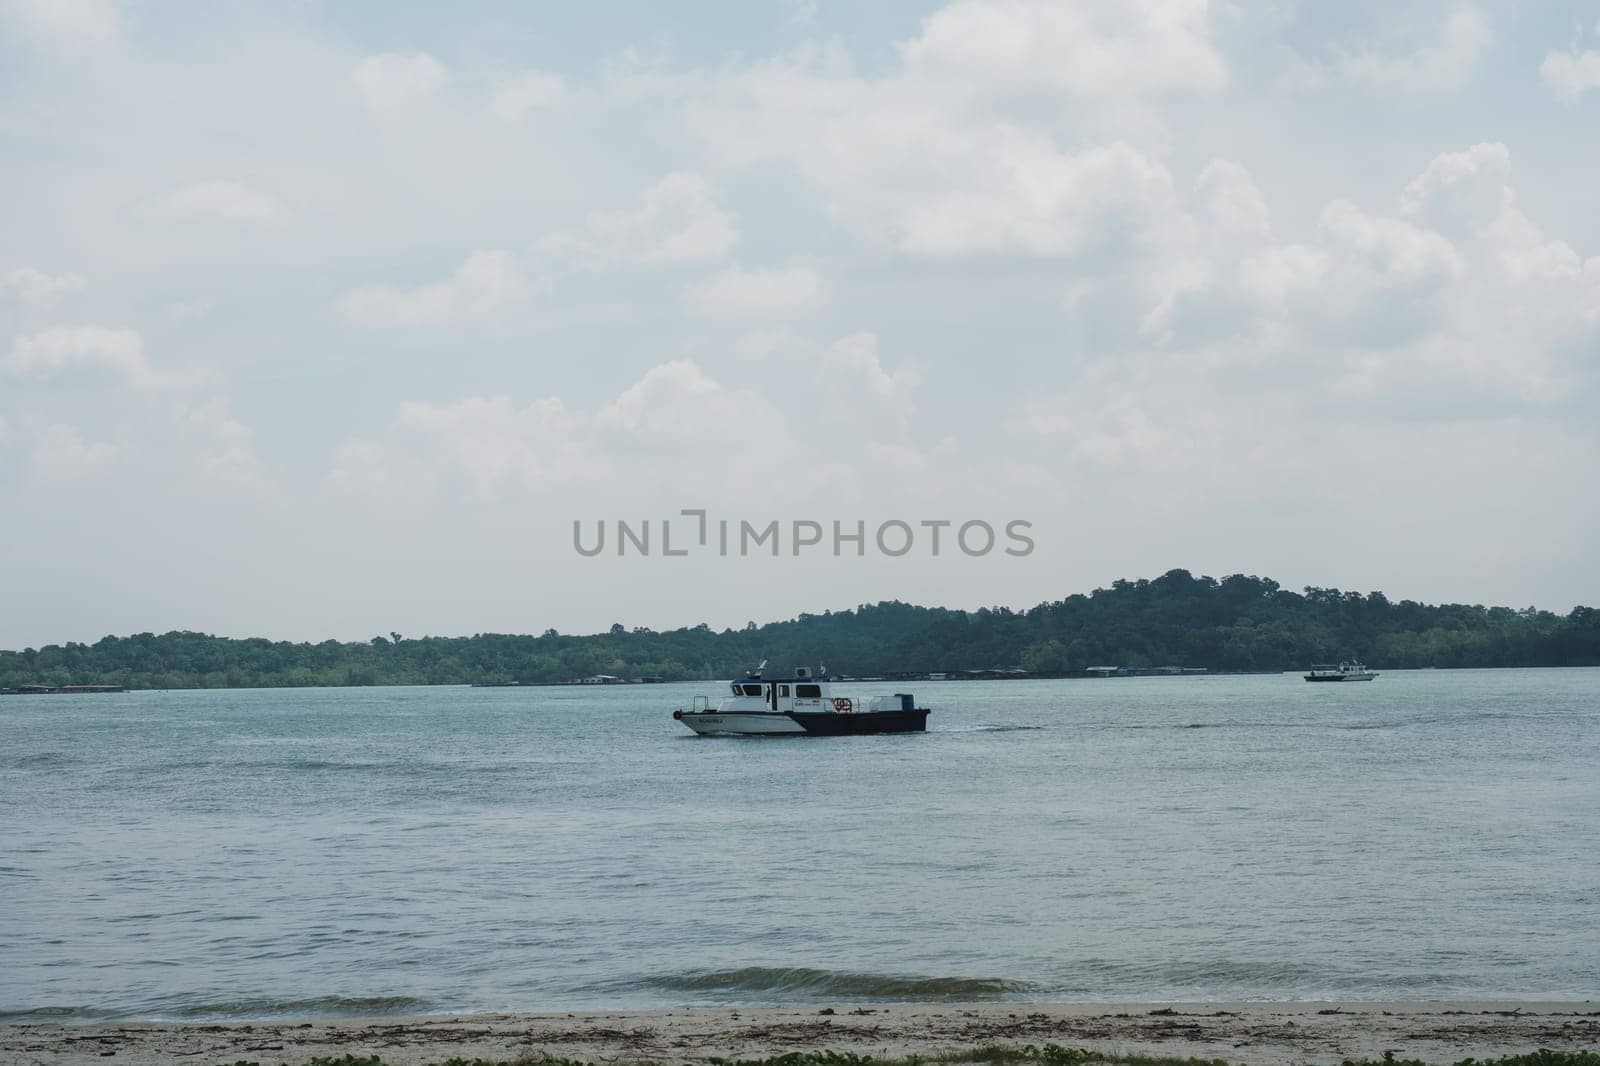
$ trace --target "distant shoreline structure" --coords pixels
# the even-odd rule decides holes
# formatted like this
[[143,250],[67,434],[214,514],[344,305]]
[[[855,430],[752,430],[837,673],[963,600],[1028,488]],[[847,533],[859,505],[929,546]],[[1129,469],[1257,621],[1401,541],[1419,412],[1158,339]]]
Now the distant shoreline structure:
[[118,693],[126,691],[125,687],[119,684],[69,684],[57,685],[35,684],[25,684],[9,688],[0,688],[0,695],[64,695]]

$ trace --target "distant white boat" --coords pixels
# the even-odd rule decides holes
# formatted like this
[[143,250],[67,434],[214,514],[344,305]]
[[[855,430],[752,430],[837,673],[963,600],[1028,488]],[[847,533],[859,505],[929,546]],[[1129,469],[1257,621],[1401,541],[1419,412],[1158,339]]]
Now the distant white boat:
[[1374,679],[1379,675],[1358,661],[1342,662],[1336,666],[1324,664],[1314,664],[1304,678],[1308,682],[1326,682],[1369,681]]
[[862,699],[834,693],[826,676],[816,677],[804,667],[796,669],[794,678],[764,679],[759,668],[744,679],[730,682],[731,692],[713,707],[711,697],[696,697],[690,708],[675,710],[672,718],[701,735],[773,736],[778,735],[847,735],[925,731],[928,709],[916,707],[914,697],[906,693]]

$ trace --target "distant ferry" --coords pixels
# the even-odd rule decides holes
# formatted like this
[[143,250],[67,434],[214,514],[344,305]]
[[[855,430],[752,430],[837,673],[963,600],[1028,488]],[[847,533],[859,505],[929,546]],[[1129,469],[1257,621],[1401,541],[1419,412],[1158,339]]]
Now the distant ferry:
[[1379,676],[1376,672],[1368,670],[1359,660],[1339,663],[1338,666],[1314,664],[1304,678],[1308,682],[1326,682],[1369,681]]
[[914,696],[908,694],[862,699],[834,693],[826,676],[814,677],[807,667],[798,668],[791,679],[771,680],[762,678],[765,663],[743,679],[730,682],[731,694],[722,698],[713,710],[710,697],[696,697],[691,708],[675,710],[672,717],[697,734],[750,736],[879,734],[926,731],[927,709],[916,707]]

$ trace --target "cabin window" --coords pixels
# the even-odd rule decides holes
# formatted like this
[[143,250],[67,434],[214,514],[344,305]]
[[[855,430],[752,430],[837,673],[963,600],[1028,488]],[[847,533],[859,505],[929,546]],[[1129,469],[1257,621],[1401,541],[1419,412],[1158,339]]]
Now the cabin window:
[[815,684],[800,684],[796,686],[796,696],[800,698],[820,698],[821,694],[820,686]]
[[790,686],[786,684],[778,685],[778,695],[781,697],[789,697],[790,693]]
[[743,694],[747,696],[761,696],[761,686],[757,684],[748,684],[743,687]]

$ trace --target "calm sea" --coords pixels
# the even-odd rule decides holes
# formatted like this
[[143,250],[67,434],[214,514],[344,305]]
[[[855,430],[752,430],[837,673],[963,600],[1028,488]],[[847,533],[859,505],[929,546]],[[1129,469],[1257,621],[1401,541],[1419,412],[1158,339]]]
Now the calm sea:
[[715,685],[512,689],[428,688],[140,693],[113,696],[0,698],[0,1015],[204,1017],[903,999],[1218,999],[1592,997],[1600,993],[1600,670],[1387,672],[1372,684],[1306,685],[1297,675],[911,685],[934,712],[927,735],[765,740],[693,738],[669,713]]

